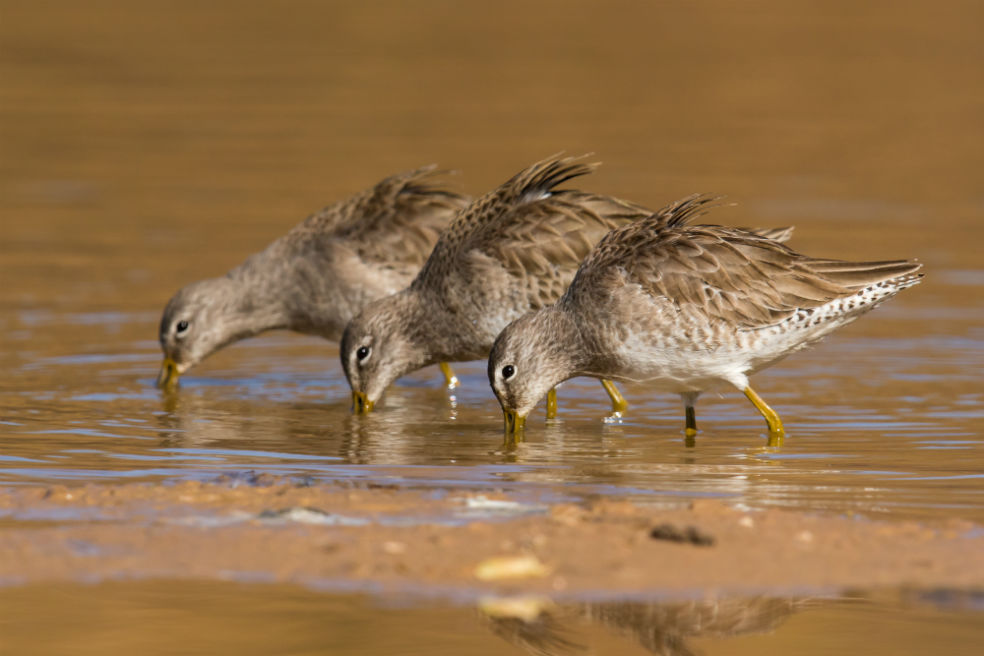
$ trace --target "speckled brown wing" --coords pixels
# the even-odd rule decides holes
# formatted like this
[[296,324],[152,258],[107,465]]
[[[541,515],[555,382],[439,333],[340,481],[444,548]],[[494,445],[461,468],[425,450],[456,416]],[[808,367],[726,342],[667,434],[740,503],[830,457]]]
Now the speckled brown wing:
[[741,228],[762,237],[783,243],[790,241],[795,228],[792,226],[786,226],[775,228],[761,228],[757,227],[751,228]]
[[651,214],[651,210],[609,197],[572,190],[554,190],[562,182],[591,172],[597,166],[572,158],[552,158],[533,165],[490,193],[477,200],[456,218],[436,247],[430,259],[414,284],[418,287],[440,288],[445,295],[468,296],[468,289],[473,288],[484,297],[482,288],[492,279],[502,281],[504,273],[511,281],[509,298],[517,309],[532,309],[551,303],[562,294],[579,264],[601,237],[613,228]]
[[420,267],[425,262],[440,234],[447,226],[457,210],[468,204],[468,198],[442,187],[438,177],[445,173],[432,165],[385,178],[372,187],[317,212],[292,231],[295,242],[313,247],[329,241],[344,241],[365,261],[383,266],[390,265]]
[[482,279],[482,270],[490,261],[487,256],[515,279],[526,293],[526,301],[532,310],[552,303],[562,295],[580,264],[599,240],[612,229],[647,215],[651,212],[645,208],[616,199],[578,191],[563,191],[511,211],[480,241],[476,241],[471,251],[465,253],[464,258],[475,279]]
[[692,196],[675,203],[648,217],[610,232],[583,262],[568,293],[570,300],[591,295],[618,279],[639,285],[651,295],[669,299],[683,311],[698,311],[711,320],[720,320],[745,329],[775,324],[800,309],[815,308],[835,299],[853,294],[870,285],[909,274],[919,269],[921,265],[912,261],[848,262],[803,256],[778,242],[742,229],[711,225],[691,225],[687,223],[712,208],[716,198]]

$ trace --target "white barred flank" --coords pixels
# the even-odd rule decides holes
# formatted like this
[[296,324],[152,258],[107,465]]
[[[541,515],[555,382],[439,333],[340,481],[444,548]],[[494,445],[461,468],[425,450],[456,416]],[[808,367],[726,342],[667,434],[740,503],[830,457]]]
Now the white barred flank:
[[841,325],[858,317],[899,292],[920,282],[923,274],[912,273],[893,279],[878,282],[868,286],[849,296],[840,297],[817,308],[809,309],[801,309],[785,320],[764,330],[769,331],[786,332],[791,330],[802,330],[812,327],[820,328],[826,323],[834,321]]
[[801,309],[780,323],[764,328],[739,331],[739,343],[743,349],[748,349],[752,362],[750,371],[757,371],[792,353],[810,346],[838,328],[852,322],[902,290],[920,283],[923,274],[912,273],[896,278],[878,282],[868,286],[849,296],[840,297],[814,309]]

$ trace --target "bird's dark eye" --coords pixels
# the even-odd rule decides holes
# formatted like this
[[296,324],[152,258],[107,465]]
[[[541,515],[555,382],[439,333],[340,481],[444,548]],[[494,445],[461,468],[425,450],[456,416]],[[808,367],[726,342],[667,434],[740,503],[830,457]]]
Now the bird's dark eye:
[[357,359],[360,361],[365,360],[369,355],[370,351],[369,347],[365,346],[361,346],[356,353]]
[[508,365],[504,367],[501,372],[503,379],[507,379],[514,375],[516,369],[512,365]]
[[189,325],[188,321],[182,320],[176,324],[176,333],[180,334],[184,332],[188,329]]

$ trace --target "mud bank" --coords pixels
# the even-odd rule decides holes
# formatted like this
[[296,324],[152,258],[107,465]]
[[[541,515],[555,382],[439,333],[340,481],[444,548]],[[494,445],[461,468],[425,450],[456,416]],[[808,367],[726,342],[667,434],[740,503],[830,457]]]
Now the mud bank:
[[7,584],[153,578],[286,582],[357,589],[427,589],[454,594],[543,593],[555,596],[732,594],[889,586],[976,588],[984,586],[984,528],[958,519],[932,524],[875,521],[774,510],[750,512],[715,501],[699,501],[684,509],[666,510],[606,500],[576,504],[549,504],[494,492],[460,494],[373,487],[301,486],[275,478],[249,482],[101,485],[4,489],[0,498],[0,580]]

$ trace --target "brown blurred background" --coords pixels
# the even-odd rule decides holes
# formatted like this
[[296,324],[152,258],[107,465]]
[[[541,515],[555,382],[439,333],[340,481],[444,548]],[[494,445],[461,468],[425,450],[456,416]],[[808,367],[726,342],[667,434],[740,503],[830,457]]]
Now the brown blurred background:
[[462,171],[457,183],[468,193],[479,194],[530,162],[558,151],[595,153],[605,167],[580,185],[656,206],[695,191],[725,193],[740,206],[717,218],[726,223],[798,224],[797,244],[807,251],[847,257],[920,257],[934,267],[978,267],[979,218],[984,208],[984,38],[984,5],[977,2],[513,2],[236,2],[4,1],[0,2],[0,274],[0,307],[158,309],[175,288],[192,279],[223,272],[318,208],[398,170],[433,162]]

